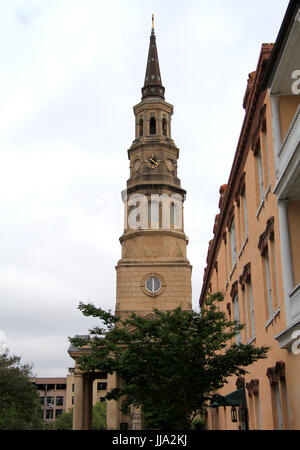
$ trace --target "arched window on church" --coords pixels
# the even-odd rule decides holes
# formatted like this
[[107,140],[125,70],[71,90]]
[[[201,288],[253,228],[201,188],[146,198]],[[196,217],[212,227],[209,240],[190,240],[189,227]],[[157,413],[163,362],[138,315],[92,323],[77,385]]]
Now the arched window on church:
[[139,137],[143,136],[143,120],[142,117],[139,121]]
[[150,120],[150,134],[156,134],[156,121],[154,117],[151,117]]
[[162,121],[162,132],[164,136],[167,136],[167,122],[165,118],[163,118]]
[[171,228],[174,228],[175,222],[175,205],[173,201],[170,206],[171,206],[170,209],[170,220]]

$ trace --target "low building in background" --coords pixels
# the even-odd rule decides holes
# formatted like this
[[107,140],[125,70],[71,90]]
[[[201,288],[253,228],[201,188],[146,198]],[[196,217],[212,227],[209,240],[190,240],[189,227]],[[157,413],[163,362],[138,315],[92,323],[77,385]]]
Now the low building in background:
[[47,423],[52,423],[56,419],[65,411],[66,407],[66,394],[67,390],[66,379],[65,377],[56,378],[52,378],[32,378],[31,381],[35,386],[39,395],[42,408],[43,412],[43,420]]
[[[31,381],[35,386],[39,396],[43,413],[43,419],[46,423],[51,424],[64,412],[68,411],[73,407],[75,391],[75,381],[74,368],[69,368],[69,373],[66,377],[32,378]],[[94,405],[99,401],[103,402],[106,401],[105,396],[107,392],[107,374],[102,373],[93,382],[93,386],[92,388],[93,392],[92,396]]]
[[218,393],[226,397],[227,405],[220,401],[212,404],[207,417],[207,429],[300,429],[300,392],[298,380],[300,369],[300,243],[300,28],[300,2],[292,0],[288,7],[275,44],[262,44],[256,71],[250,73],[243,102],[245,116],[228,182],[220,188],[219,212],[216,216],[213,231],[214,236],[209,245],[200,301],[200,305],[204,304],[207,293],[220,291],[224,293],[224,301],[220,308],[231,318],[237,320],[246,325],[232,342],[270,347],[267,357],[246,368],[248,372],[245,377],[231,377],[226,385]]

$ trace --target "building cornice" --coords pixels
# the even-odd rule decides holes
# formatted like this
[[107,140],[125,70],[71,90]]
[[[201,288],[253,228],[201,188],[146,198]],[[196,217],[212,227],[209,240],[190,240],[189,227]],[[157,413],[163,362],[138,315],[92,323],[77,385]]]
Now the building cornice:
[[276,40],[274,47],[263,77],[262,82],[262,88],[265,89],[271,85],[276,69],[279,62],[287,39],[294,20],[298,11],[300,7],[300,0],[290,0],[289,4],[287,9],[281,26],[278,34]]
[[186,234],[182,231],[178,230],[174,230],[166,229],[168,230],[160,229],[151,230],[145,229],[139,229],[141,230],[131,231],[127,232],[127,233],[122,235],[119,239],[120,243],[124,242],[126,240],[130,239],[134,237],[145,236],[156,236],[160,234],[166,236],[170,236],[185,240],[186,241],[188,240]]
[[258,122],[261,115],[265,94],[265,90],[262,89],[262,81],[266,64],[272,52],[273,44],[263,44],[261,50],[251,90],[248,94],[248,98],[246,104],[246,111],[235,155],[228,182],[227,183],[226,190],[222,192],[223,198],[220,207],[220,212],[217,224],[215,227],[215,234],[209,249],[209,253],[207,257],[207,266],[205,270],[202,288],[199,301],[202,306],[207,293],[211,276],[213,271],[217,253],[224,233],[235,198],[235,193],[239,188],[240,182],[240,178],[243,174],[244,166],[251,144],[253,135],[256,131]]

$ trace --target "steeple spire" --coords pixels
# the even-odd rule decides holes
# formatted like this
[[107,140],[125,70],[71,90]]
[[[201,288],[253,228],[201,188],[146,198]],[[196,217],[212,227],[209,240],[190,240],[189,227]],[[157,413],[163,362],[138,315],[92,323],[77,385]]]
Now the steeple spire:
[[142,89],[142,100],[148,97],[160,97],[164,99],[164,95],[165,89],[162,85],[159,65],[155,34],[154,29],[154,14],[152,14],[152,25],[149,48],[148,56],[144,86]]

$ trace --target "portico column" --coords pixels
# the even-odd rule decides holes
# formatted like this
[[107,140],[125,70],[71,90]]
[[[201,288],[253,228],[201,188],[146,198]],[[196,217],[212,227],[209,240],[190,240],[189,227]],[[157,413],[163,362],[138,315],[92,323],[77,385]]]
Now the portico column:
[[90,430],[92,426],[92,419],[93,405],[93,401],[92,397],[93,391],[92,386],[93,388],[93,381],[92,377],[86,376],[84,378],[84,387],[85,385],[84,392],[84,406],[85,404],[84,411],[84,429],[86,430]]
[[[120,423],[120,419],[119,402],[115,400],[108,400],[107,403],[107,429],[110,430],[117,430],[121,427],[119,425]],[[107,386],[109,391],[114,388],[118,387],[117,380],[117,375],[115,371],[113,374],[108,374],[108,386]]]
[[290,244],[289,230],[288,217],[287,207],[288,201],[281,199],[278,202],[279,226],[280,230],[280,243],[281,247],[282,267],[284,293],[285,307],[286,311],[287,323],[289,323],[291,319],[290,312],[290,301],[289,294],[294,286],[292,259]]
[[84,428],[84,381],[83,374],[79,372],[75,372],[74,375],[75,379],[74,386],[74,396],[73,419],[73,430],[83,430]]

